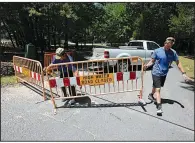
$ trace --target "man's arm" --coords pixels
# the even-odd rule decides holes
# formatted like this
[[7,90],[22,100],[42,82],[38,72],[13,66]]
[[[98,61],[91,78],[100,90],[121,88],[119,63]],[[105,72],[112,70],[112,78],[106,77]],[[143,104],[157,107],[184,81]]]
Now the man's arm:
[[49,67],[50,65],[55,64],[56,64],[56,61],[55,56],[49,66],[47,66],[46,71],[49,75],[50,74],[52,73],[52,69],[56,69],[54,68]]
[[151,54],[151,59],[148,63],[144,65],[144,70],[146,70],[146,69],[154,64],[156,59],[157,59],[157,54],[155,49],[152,55]]
[[178,59],[177,61],[175,61],[178,67],[178,68],[181,72],[183,76],[185,81],[188,82],[193,80],[189,78],[186,74],[186,72],[185,72],[181,63]]
[[178,59],[176,62],[176,64],[183,75],[184,72],[185,74],[185,72],[181,63]]
[[144,65],[144,70],[146,70],[146,69],[154,64],[155,60],[153,57],[148,63]]
[[[79,74],[77,68],[73,65],[72,64],[72,68],[75,76],[78,76]],[[73,58],[69,55],[67,55],[71,63],[72,61],[73,63]]]

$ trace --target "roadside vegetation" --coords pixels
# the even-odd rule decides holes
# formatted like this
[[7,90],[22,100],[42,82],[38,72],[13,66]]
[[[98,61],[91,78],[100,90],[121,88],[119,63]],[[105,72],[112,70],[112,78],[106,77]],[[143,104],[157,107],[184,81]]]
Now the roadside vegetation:
[[5,77],[1,77],[1,86],[12,85],[17,83],[16,78],[15,76],[3,76]]
[[190,78],[194,79],[194,59],[191,59],[184,56],[179,56],[179,59],[181,62],[185,71],[186,71],[186,73]]

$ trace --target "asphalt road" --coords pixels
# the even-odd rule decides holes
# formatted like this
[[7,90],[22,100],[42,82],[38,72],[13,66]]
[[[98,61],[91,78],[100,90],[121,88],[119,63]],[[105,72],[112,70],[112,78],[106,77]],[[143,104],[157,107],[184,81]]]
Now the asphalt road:
[[[164,87],[161,92],[163,100],[163,110],[164,112],[161,117],[156,115],[156,106],[147,99],[148,93],[151,92],[151,86],[152,84],[150,71],[147,71],[144,76],[144,100],[148,103],[145,107],[137,106],[123,106],[132,103],[137,103],[137,98],[136,93],[125,93],[108,95],[94,96],[90,97],[95,101],[98,106],[90,108],[59,108],[56,115],[53,114],[52,109],[52,105],[50,101],[41,102],[43,99],[39,94],[23,85],[17,85],[14,87],[3,87],[1,90],[1,140],[4,141],[194,141],[194,85],[190,85],[183,82],[182,76],[177,68],[173,67],[169,73]],[[57,101],[58,105],[63,105],[61,101]],[[112,103],[124,103],[117,106]]]

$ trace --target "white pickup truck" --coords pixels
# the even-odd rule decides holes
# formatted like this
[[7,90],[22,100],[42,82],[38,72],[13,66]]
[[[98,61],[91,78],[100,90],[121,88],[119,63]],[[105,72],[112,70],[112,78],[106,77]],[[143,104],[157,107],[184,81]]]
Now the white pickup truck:
[[[156,49],[160,47],[157,43],[153,41],[141,40],[133,40],[129,42],[127,46],[119,46],[119,48],[114,48],[116,49],[110,48],[103,48],[93,49],[93,56],[88,60],[98,60],[108,58],[115,58],[128,57],[137,56],[141,57],[144,61],[144,62],[148,62],[151,58],[151,54],[153,53],[154,49]],[[112,62],[113,63],[109,63],[109,66],[115,66],[116,63]],[[138,63],[138,65],[140,64],[142,63]],[[105,65],[100,65],[103,66]]]

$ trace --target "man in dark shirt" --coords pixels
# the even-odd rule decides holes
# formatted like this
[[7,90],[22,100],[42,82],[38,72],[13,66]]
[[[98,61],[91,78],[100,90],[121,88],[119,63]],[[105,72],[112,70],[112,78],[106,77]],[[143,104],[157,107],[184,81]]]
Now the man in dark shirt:
[[[56,64],[63,63],[73,62],[73,60],[71,56],[65,53],[65,50],[62,48],[58,48],[56,51],[56,55],[53,60],[52,63],[52,64]],[[68,67],[64,65],[60,66],[58,66],[58,70],[60,71],[60,78],[69,77],[73,77],[74,75],[77,76],[78,74],[77,70],[76,69],[73,65],[69,64]],[[71,96],[76,96],[76,90],[74,86],[69,86],[68,89],[69,87],[69,92]],[[61,87],[63,94],[64,92],[64,97],[68,97],[67,96],[66,88],[65,87]],[[64,100],[62,101],[67,101],[71,104],[75,103],[75,100],[73,99],[71,100]]]
[[[174,44],[175,43],[175,39],[172,37],[168,37],[165,42],[164,45],[164,46],[154,50],[154,52],[151,58],[152,58],[144,67],[145,70],[149,67],[154,64],[152,71],[153,86],[152,93],[150,93],[148,97],[149,99],[157,102],[157,114],[162,114],[162,107],[161,103],[160,90],[162,86],[163,88],[166,78],[167,74],[169,70],[169,67],[173,60],[174,61],[175,61],[185,80],[186,81],[190,80],[190,78],[186,75],[180,61],[179,60],[176,51],[171,48]],[[156,99],[153,97],[154,93],[156,93]]]

